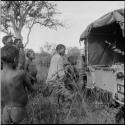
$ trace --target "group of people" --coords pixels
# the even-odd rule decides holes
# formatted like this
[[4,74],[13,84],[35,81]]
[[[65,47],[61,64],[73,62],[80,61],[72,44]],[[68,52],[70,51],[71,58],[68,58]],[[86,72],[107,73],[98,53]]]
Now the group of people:
[[[19,123],[25,119],[27,115],[26,110],[26,106],[28,102],[28,93],[30,92],[31,94],[36,92],[34,91],[36,91],[33,86],[36,81],[37,83],[36,77],[37,71],[33,66],[33,60],[35,57],[35,53],[31,50],[30,50],[25,54],[24,48],[21,39],[19,39],[15,38],[13,41],[13,36],[9,35],[11,36],[5,36],[2,41],[4,45],[5,46],[1,48],[1,60],[2,64],[1,73],[1,93],[2,119],[2,123]],[[59,44],[56,48],[56,52],[53,56],[51,60],[47,78],[46,82],[47,84],[46,85],[51,81],[53,80],[60,79],[64,80],[64,79],[66,76],[65,67],[70,64],[67,57],[65,56],[65,52],[66,48],[63,44]],[[65,79],[65,83],[67,82],[66,79]]]
[[37,71],[33,69],[32,71],[33,64],[32,66],[32,60],[34,59],[35,55],[34,51],[30,50],[25,54],[24,48],[21,39],[18,39],[16,38],[13,40],[14,37],[12,35],[8,35],[3,37],[2,41],[4,45],[1,49],[1,108],[2,122],[3,124],[12,123],[19,123],[24,119],[26,118],[26,106],[28,102],[28,93],[34,93],[35,91],[35,90],[33,87],[34,82],[35,84]]

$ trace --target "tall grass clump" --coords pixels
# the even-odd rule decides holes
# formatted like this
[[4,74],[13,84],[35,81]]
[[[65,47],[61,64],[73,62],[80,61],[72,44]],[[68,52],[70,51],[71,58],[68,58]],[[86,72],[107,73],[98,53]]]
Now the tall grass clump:
[[[110,101],[112,101],[111,95],[112,94],[108,92],[100,89],[96,87],[92,89],[86,88],[82,88],[80,83],[85,81],[79,81],[79,77],[78,73],[71,64],[65,66],[65,74],[66,74],[64,78],[59,78],[53,81],[49,81],[48,83],[45,83],[45,86],[40,85],[36,91],[35,95],[29,95],[29,103],[27,107],[28,111],[28,120],[30,123],[47,124],[99,124],[114,124],[115,122],[115,115],[118,111],[110,108],[109,107]],[[42,71],[40,70],[38,75],[42,75]],[[39,69],[43,69],[41,65],[39,65]],[[101,106],[97,105],[97,103],[100,103],[101,101]],[[48,69],[46,66],[46,73]]]
[[[80,89],[79,85],[76,72],[74,72],[74,68],[70,65],[68,65],[65,68],[66,77],[62,79],[58,79],[54,81],[49,82],[48,87],[51,88],[52,88],[54,97],[57,96],[56,101],[57,99],[57,103],[59,106],[59,108],[60,114],[62,110],[63,112],[63,123],[79,123],[79,121],[85,121],[86,119],[86,123],[92,123],[93,121],[93,119],[90,112],[89,113],[88,108],[85,102],[83,97],[81,96],[83,95],[82,92],[81,87]],[[84,119],[85,120],[80,120],[80,119]],[[55,102],[54,100],[53,102]]]

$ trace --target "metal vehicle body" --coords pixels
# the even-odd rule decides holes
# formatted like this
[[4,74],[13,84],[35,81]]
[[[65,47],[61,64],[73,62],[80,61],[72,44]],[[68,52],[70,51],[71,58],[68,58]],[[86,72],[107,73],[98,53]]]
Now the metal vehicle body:
[[87,83],[86,87],[92,88],[96,86],[104,90],[111,92],[112,94],[113,99],[119,103],[119,104],[124,105],[124,50],[125,46],[124,41],[125,41],[124,32],[124,9],[120,9],[118,10],[112,11],[98,19],[89,25],[88,26],[81,35],[80,38],[80,42],[84,41],[85,47],[85,61],[86,69]]

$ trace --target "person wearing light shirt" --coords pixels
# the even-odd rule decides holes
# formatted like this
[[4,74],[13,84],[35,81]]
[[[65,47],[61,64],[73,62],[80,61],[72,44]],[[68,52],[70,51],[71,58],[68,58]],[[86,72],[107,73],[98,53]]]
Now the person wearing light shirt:
[[56,51],[56,52],[53,56],[51,60],[50,66],[47,79],[47,82],[58,79],[59,78],[63,78],[65,74],[64,69],[64,65],[67,64],[68,64],[67,57],[66,59],[65,53],[65,49],[66,49],[64,45],[60,44],[58,46],[57,44]]

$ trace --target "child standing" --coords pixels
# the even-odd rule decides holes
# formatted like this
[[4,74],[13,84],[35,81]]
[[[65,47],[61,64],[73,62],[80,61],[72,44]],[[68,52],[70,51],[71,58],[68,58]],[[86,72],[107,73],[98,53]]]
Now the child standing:
[[35,59],[35,55],[34,51],[30,49],[30,51],[29,49],[27,53],[26,56],[27,54],[27,59],[25,65],[25,70],[30,78],[31,79],[31,83],[34,84],[36,81],[37,70],[36,65],[34,59]]

